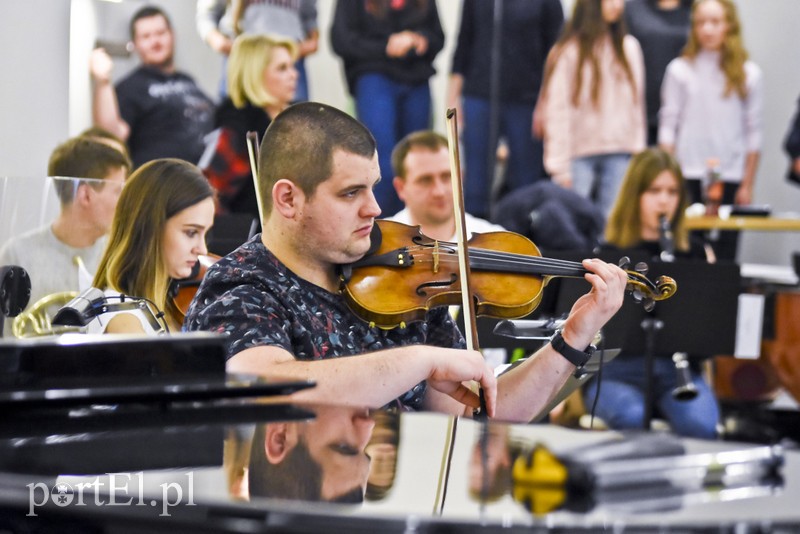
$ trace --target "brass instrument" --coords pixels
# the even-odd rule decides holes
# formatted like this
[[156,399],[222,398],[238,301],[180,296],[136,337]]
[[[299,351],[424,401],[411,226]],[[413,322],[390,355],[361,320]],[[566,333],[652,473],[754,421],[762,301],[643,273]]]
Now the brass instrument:
[[78,291],[65,291],[48,295],[35,302],[31,307],[14,318],[12,325],[12,332],[15,338],[26,338],[60,334],[66,332],[77,331],[76,327],[52,326],[51,319],[55,312],[78,295]]

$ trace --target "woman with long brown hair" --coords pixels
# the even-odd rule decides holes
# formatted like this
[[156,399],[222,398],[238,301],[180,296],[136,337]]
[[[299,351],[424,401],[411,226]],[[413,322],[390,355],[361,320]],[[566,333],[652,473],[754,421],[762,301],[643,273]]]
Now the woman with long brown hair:
[[627,33],[623,17],[625,0],[576,0],[571,20],[565,27],[562,35],[548,57],[539,117],[534,119],[544,127],[545,167],[556,183],[574,190],[586,198],[593,198],[605,215],[609,213],[631,155],[645,148],[644,71],[642,52],[638,41]]
[[[691,238],[684,225],[684,212],[688,203],[682,171],[673,156],[660,148],[649,148],[632,158],[606,227],[604,248],[617,254],[660,259],[667,253],[676,259],[713,262],[713,251],[702,242]],[[651,400],[655,413],[668,421],[673,432],[680,435],[710,439],[716,437],[720,414],[715,396],[702,376],[700,363],[695,357],[688,361],[688,371],[697,395],[692,399],[677,399],[673,393],[678,384],[676,370],[671,353],[657,352],[650,363],[645,354],[635,351],[623,351],[618,357],[604,365],[601,378],[592,378],[583,391],[586,405],[595,405],[595,413],[612,429],[641,429],[643,425],[646,401]],[[647,365],[652,365],[652,387],[648,388],[647,377]],[[663,229],[665,222],[670,231],[672,244]]]
[[[122,191],[116,208],[108,243],[94,278],[93,286],[104,291],[108,299],[122,295],[146,300],[156,314],[164,311],[164,320],[170,331],[180,331],[183,315],[167,294],[172,281],[190,277],[199,256],[206,254],[205,235],[213,223],[214,207],[213,191],[207,180],[196,166],[182,160],[168,158],[154,160],[145,164],[132,174]],[[114,312],[102,315],[89,325],[89,333],[155,333],[140,310]]]

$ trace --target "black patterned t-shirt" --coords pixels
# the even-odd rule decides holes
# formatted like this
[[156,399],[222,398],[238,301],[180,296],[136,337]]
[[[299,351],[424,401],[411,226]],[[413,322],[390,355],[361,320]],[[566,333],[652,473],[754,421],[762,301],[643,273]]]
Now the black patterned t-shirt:
[[[334,294],[299,277],[281,263],[263,244],[259,234],[209,268],[187,313],[183,328],[192,331],[198,330],[229,334],[228,358],[248,348],[266,345],[278,346],[290,352],[299,360],[315,360],[356,355],[388,348],[418,344],[463,348],[465,341],[445,307],[430,310],[425,321],[410,322],[406,327],[388,330],[374,327],[354,314],[340,294]],[[423,382],[400,399],[405,406],[418,407],[426,388]]]

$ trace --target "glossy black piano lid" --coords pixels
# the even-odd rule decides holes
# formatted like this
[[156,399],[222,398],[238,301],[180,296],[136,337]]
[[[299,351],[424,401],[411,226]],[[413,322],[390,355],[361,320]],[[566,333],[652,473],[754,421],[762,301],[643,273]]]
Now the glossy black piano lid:
[[[26,525],[43,526],[66,517],[92,527],[124,526],[135,531],[195,530],[293,532],[406,532],[410,528],[419,532],[562,530],[601,531],[610,524],[654,532],[667,527],[693,531],[719,532],[721,528],[749,528],[769,518],[771,527],[800,526],[800,452],[787,450],[777,479],[757,475],[727,486],[705,487],[698,480],[686,479],[674,484],[636,484],[578,495],[557,485],[531,486],[529,477],[547,465],[543,450],[564,460],[607,442],[625,442],[618,433],[573,430],[546,425],[508,425],[492,421],[484,424],[460,418],[450,451],[453,417],[432,413],[409,413],[336,406],[269,404],[237,400],[220,403],[191,402],[186,404],[97,406],[35,412],[28,426],[0,419],[0,517],[12,517]],[[750,445],[680,439],[688,454],[728,452],[753,454],[764,449]],[[55,503],[60,486],[73,492],[69,505]],[[127,506],[108,506],[112,485],[116,485],[116,501],[131,501]],[[82,490],[84,506],[73,504]]]

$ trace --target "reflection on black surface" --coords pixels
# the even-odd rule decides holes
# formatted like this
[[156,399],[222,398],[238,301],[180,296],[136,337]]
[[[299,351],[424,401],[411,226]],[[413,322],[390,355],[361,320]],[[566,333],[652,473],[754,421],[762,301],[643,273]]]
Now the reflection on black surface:
[[385,499],[394,485],[398,467],[398,459],[400,435],[400,414],[394,410],[381,410],[373,413],[375,424],[366,452],[371,461],[365,498],[369,501],[379,501]]
[[471,454],[469,468],[469,488],[470,496],[483,504],[494,502],[511,491],[511,469],[516,452],[511,450],[509,436],[509,427],[505,425],[481,425],[480,433]]
[[279,422],[257,425],[253,436],[247,481],[250,499],[262,497],[309,501],[322,501],[348,503],[361,503],[364,499],[370,464],[366,451],[375,423],[368,410],[352,408],[337,408],[325,406],[314,408],[315,419],[305,422]]

